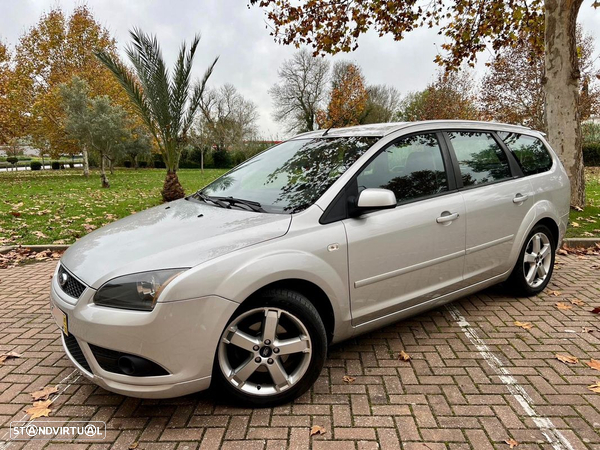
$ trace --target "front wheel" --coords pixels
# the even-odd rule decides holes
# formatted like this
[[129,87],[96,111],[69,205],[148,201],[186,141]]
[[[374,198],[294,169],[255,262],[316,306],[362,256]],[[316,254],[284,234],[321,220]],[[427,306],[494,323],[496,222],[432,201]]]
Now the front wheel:
[[552,276],[555,258],[556,244],[552,233],[545,225],[536,225],[529,234],[521,251],[517,263],[514,268],[510,278],[510,285],[518,296],[532,296],[537,294],[543,290],[549,282]]
[[222,334],[219,342],[214,373],[215,381],[235,400],[251,406],[266,407],[288,402],[304,393],[317,379],[322,369],[326,353],[327,338],[323,323],[315,307],[303,296],[296,292],[282,289],[267,291],[236,313]]

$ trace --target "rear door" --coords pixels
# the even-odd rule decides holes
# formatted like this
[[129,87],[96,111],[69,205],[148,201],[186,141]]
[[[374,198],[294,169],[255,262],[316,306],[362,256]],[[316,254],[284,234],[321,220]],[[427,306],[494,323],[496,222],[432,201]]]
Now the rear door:
[[348,242],[349,271],[353,324],[358,325],[401,310],[452,291],[462,282],[465,245],[465,208],[462,196],[456,189],[453,172],[445,169],[451,165],[447,149],[443,147],[441,134],[431,132],[416,134],[401,138],[379,152],[359,173],[355,180],[359,191],[366,188],[378,188],[391,189],[395,194],[399,204],[395,209],[379,211],[344,220]]
[[464,198],[466,210],[466,249],[464,275],[465,284],[469,285],[501,274],[511,269],[510,254],[518,231],[533,203],[533,191],[530,181],[523,177],[515,160],[500,143],[498,136],[494,132],[465,130],[444,132],[453,159],[457,183]]

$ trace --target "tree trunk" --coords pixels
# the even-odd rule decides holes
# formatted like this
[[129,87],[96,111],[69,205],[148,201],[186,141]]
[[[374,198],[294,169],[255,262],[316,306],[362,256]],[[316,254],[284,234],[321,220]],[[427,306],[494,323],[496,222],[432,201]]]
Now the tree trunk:
[[105,170],[105,159],[104,155],[101,155],[100,160],[100,176],[103,189],[104,188],[109,188],[110,184],[106,175]]
[[204,173],[204,150],[202,147],[201,152],[201,173]]
[[109,170],[111,175],[114,175],[114,159],[110,158],[108,159],[109,163]]
[[83,174],[87,179],[90,176],[89,167],[88,152],[86,147],[84,146],[82,150],[83,164]]
[[585,206],[585,185],[579,104],[579,82],[580,76],[576,44],[576,20],[582,0],[545,0],[545,73],[543,81],[546,95],[546,122],[549,142],[560,157],[567,172],[571,183],[571,206],[581,207]]
[[138,166],[137,155],[136,155],[132,157],[133,161],[133,166],[136,171],[138,168]]
[[176,171],[167,171],[167,174],[164,183],[163,189],[161,193],[164,201],[167,202],[179,199],[184,197],[185,193],[180,183]]

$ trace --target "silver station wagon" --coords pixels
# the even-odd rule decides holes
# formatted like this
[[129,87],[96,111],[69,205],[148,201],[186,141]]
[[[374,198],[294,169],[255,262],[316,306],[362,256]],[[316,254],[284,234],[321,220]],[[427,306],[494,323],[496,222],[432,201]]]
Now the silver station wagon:
[[215,385],[237,403],[264,406],[290,401],[310,388],[322,370],[328,345],[368,332],[503,281],[516,295],[533,296],[546,287],[552,275],[555,252],[565,233],[569,210],[569,180],[559,159],[539,132],[517,126],[477,122],[431,121],[372,125],[316,131],[299,135],[250,159],[190,196],[122,219],[82,238],[63,255],[51,284],[51,306],[68,357],[87,378],[110,391],[142,398],[163,398],[190,394]]

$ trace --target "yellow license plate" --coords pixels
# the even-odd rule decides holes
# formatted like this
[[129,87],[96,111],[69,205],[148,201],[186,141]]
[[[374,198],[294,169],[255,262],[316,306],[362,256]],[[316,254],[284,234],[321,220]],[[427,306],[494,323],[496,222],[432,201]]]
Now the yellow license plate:
[[54,319],[57,325],[67,336],[69,335],[68,328],[68,318],[66,314],[61,310],[53,304],[51,304],[51,312]]

